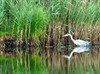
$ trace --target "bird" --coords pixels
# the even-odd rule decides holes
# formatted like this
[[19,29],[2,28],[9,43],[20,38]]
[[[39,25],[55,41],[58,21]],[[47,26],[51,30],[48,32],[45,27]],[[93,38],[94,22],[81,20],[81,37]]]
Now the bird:
[[75,53],[82,53],[88,51],[90,51],[90,47],[75,47],[72,52],[71,52],[69,56],[65,55],[63,55],[64,58],[71,59],[71,58],[74,52]]
[[72,35],[70,34],[66,34],[62,37],[70,36],[71,38],[71,39],[75,45],[80,46],[91,46],[92,45],[91,42],[78,39],[77,40],[73,39]]

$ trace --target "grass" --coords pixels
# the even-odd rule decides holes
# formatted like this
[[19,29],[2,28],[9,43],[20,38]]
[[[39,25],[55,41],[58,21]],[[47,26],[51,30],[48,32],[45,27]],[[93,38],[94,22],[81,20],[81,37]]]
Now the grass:
[[60,21],[64,23],[69,20],[70,21],[69,24],[72,23],[76,24],[76,25],[80,24],[83,25],[80,23],[86,23],[84,24],[89,23],[94,23],[99,20],[100,20],[100,15],[99,17],[100,11],[100,7],[99,9],[100,3],[100,1],[94,1],[96,0],[91,1],[83,0],[82,1],[78,0],[72,0],[74,1],[70,0],[52,0],[48,1],[42,0],[38,3],[41,5],[45,7],[45,9],[47,9],[49,15],[51,19],[51,20],[56,21]]
[[[37,1],[33,0],[35,1],[31,0],[32,1],[22,0],[18,1],[14,0],[10,0],[8,1],[4,0],[4,2],[2,2],[2,6],[1,7],[2,11],[0,11],[0,13],[5,14],[3,15],[2,15],[0,20],[4,21],[3,22],[2,24],[1,22],[1,26],[2,30],[0,31],[1,33],[5,32],[3,33],[7,32],[9,34],[17,36],[17,37],[21,35],[20,34],[23,30],[23,37],[27,39],[28,35],[30,37],[37,37],[44,31],[42,31],[47,24],[49,19],[47,16],[46,12],[43,7],[37,6],[37,4],[35,2]],[[3,16],[5,19],[6,20],[3,20]]]
[[[75,40],[76,39],[78,38],[90,41],[94,43],[95,43],[100,40],[97,39],[100,39],[98,32],[100,32],[99,28],[100,14],[99,16],[100,12],[100,1],[94,1],[96,0],[91,1],[83,0],[82,1],[78,0],[66,0],[68,1],[64,0],[63,1],[61,0],[50,0],[52,1],[48,1],[44,4],[48,5],[44,7],[49,10],[48,11],[49,14],[51,19],[52,24],[50,23],[51,28],[48,29],[51,29],[47,31],[50,33],[47,34],[47,38],[49,41],[49,43],[51,39],[56,45],[60,40],[63,43],[65,43],[61,40],[63,40],[62,36],[66,33],[72,33],[73,31],[74,35]],[[59,33],[57,33],[59,30],[60,32],[59,37],[57,34]],[[57,28],[60,26],[62,28]],[[59,41],[54,41],[57,40]],[[66,41],[65,39],[64,41]],[[69,28],[66,28],[67,27]],[[60,36],[60,39],[59,38]],[[70,40],[69,41],[70,43]],[[49,44],[50,46],[50,43]]]
[[[47,38],[49,42],[51,38],[55,39],[54,42],[55,40],[54,44],[56,45],[55,41],[56,42],[60,42],[62,40],[60,40],[63,34],[68,33],[74,32],[75,33],[74,37],[77,38],[78,38],[79,35],[79,39],[80,38],[88,40],[96,40],[91,37],[95,34],[95,31],[97,34],[97,40],[99,36],[97,32],[99,32],[99,30],[97,28],[99,27],[100,15],[100,1],[98,0],[97,1],[95,0],[90,1],[86,0],[81,0],[83,1],[77,0],[49,0],[51,1],[43,0],[29,0],[31,1],[23,0],[18,1],[14,0],[5,1],[7,0],[1,0],[0,3],[1,3],[0,10],[0,32],[1,36],[14,36],[18,39],[16,40],[23,41],[23,40],[27,41],[27,39],[31,38],[35,40],[35,39],[38,40],[38,39],[42,34],[45,38],[46,40]],[[55,31],[57,30],[60,25],[60,27],[58,31],[60,31],[59,35],[58,36],[58,32]],[[48,32],[51,31],[51,33],[49,33],[49,36],[47,32]],[[51,25],[51,28],[47,28],[50,27]],[[49,27],[48,25],[49,23]],[[96,29],[96,31],[94,30]],[[88,38],[85,38],[86,37]],[[45,41],[44,42],[45,44]]]
[[95,22],[99,20],[100,20],[100,16],[97,15],[100,14],[100,9],[98,9],[99,5],[98,6],[99,2],[97,3],[91,2],[87,2],[84,4],[80,6],[79,4],[81,3],[79,2],[78,1],[76,6],[72,5],[72,10],[70,10],[71,15],[70,13],[71,16],[70,16],[72,20],[71,19],[72,23],[77,24],[81,25],[79,26],[87,24],[92,25],[94,25]]

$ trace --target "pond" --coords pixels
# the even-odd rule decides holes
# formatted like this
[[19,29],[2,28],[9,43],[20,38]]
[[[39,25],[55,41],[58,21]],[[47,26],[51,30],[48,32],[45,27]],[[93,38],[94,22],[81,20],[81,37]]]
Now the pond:
[[[21,51],[5,53],[1,52],[0,55],[0,74],[100,74],[100,46],[94,46],[89,48],[87,47],[70,47],[58,48],[60,49],[56,48],[48,48],[44,49],[38,48],[34,49],[30,48],[33,50],[32,53],[30,53],[26,51]],[[71,56],[70,57],[70,58],[67,57]]]

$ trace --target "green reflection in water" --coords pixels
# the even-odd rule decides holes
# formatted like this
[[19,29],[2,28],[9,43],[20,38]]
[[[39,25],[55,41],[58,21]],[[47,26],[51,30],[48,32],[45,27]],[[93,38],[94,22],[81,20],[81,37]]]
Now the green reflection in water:
[[39,50],[39,49],[34,51],[34,53],[30,54],[26,52],[19,52],[15,54],[16,53],[12,54],[6,54],[0,55],[0,74],[99,74],[100,72],[100,52],[100,48],[99,48],[95,47],[97,48],[92,48],[92,50],[87,52],[81,53],[73,53],[72,59],[69,60],[63,57],[63,55],[69,55],[70,53],[71,52],[67,53],[66,49],[62,49],[58,51],[58,50],[47,49],[43,50],[45,49]]
[[30,55],[26,53],[22,54],[24,53],[19,53],[15,55],[6,55],[5,53],[5,56],[1,55],[0,58],[0,74],[48,74],[48,70],[45,63],[44,64],[44,59],[38,55],[33,53],[33,54]]

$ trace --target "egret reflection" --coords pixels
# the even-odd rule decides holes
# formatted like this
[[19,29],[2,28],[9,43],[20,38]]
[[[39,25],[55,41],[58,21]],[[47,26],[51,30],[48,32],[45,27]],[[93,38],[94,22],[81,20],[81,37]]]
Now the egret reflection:
[[64,54],[64,58],[70,59],[72,57],[73,53],[82,53],[88,51],[90,51],[90,47],[77,47],[75,48],[74,48],[72,52],[71,52],[69,56],[65,55]]

